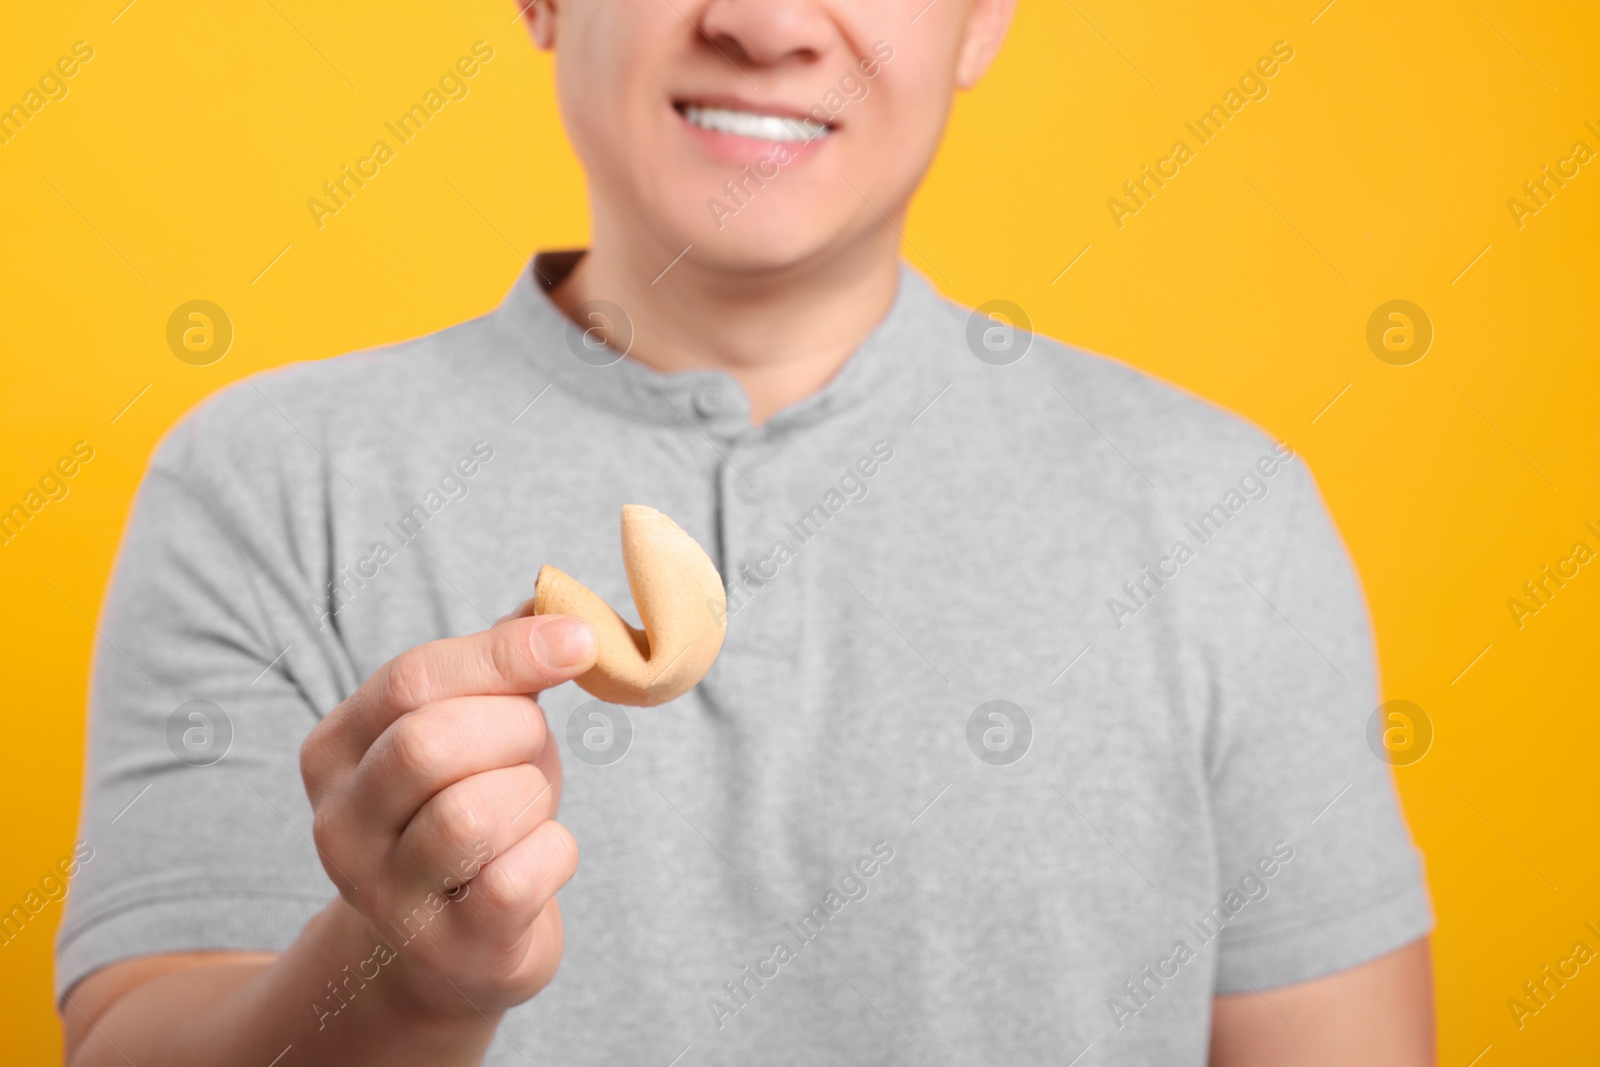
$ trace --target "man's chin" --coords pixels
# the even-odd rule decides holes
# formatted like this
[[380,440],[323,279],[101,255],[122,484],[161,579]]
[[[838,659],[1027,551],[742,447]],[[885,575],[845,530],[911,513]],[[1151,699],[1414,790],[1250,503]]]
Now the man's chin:
[[796,226],[793,218],[770,225],[762,225],[756,220],[746,220],[750,225],[728,225],[719,230],[712,229],[695,242],[692,254],[702,269],[745,275],[781,274],[804,270],[825,259],[842,244],[847,242],[826,226]]

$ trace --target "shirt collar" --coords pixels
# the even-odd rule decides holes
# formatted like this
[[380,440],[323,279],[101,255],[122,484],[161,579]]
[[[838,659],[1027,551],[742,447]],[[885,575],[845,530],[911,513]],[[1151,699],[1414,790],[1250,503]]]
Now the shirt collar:
[[829,415],[888,392],[916,360],[924,339],[931,340],[943,301],[920,274],[902,261],[897,294],[889,311],[825,387],[775,414],[762,428],[750,427],[748,398],[736,380],[727,372],[707,370],[662,373],[607,349],[585,344],[584,335],[548,297],[548,292],[573,269],[583,251],[541,252],[533,258],[493,316],[517,349],[562,388],[592,404],[634,420],[666,424],[689,423],[704,432],[726,438],[782,432],[821,420]]

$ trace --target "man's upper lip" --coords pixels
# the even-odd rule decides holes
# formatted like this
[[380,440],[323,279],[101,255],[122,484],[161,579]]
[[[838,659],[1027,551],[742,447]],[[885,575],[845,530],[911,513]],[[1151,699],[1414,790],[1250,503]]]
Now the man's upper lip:
[[[802,105],[779,101],[758,101],[738,95],[714,93],[710,94],[682,94],[672,97],[676,107],[693,106],[705,108],[715,108],[817,122],[817,118],[808,113],[808,109],[819,107],[820,101]],[[830,118],[826,124],[830,126],[837,126],[836,122]]]

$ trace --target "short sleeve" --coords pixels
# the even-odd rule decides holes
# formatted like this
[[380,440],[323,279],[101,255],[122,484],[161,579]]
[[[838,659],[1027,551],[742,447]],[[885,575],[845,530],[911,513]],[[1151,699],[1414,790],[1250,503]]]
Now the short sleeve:
[[89,854],[74,880],[56,945],[58,996],[90,972],[115,961],[148,954],[201,949],[282,950],[335,893],[310,840],[311,811],[298,772],[298,745],[350,681],[330,632],[307,607],[318,560],[289,532],[305,521],[305,503],[291,504],[284,475],[274,473],[287,443],[236,389],[207,402],[170,433],[151,462],[134,502],[99,623],[90,690],[88,753],[79,835]]
[[1245,587],[1237,617],[1217,629],[1215,655],[1222,665],[1209,767],[1218,866],[1217,905],[1196,926],[1218,945],[1217,991],[1220,995],[1305,981],[1360,964],[1399,948],[1431,931],[1432,915],[1421,864],[1400,811],[1389,765],[1368,743],[1368,721],[1379,704],[1370,617],[1351,561],[1304,461],[1287,463],[1281,541],[1253,575],[1247,567],[1236,575]]

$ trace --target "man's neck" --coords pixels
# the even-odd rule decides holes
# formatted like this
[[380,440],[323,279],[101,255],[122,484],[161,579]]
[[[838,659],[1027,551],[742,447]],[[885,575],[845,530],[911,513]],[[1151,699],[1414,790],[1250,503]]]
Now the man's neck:
[[735,377],[748,396],[754,426],[824,387],[887,314],[898,290],[898,235],[887,226],[851,248],[773,272],[731,272],[706,269],[685,256],[662,272],[680,250],[659,249],[649,242],[615,240],[597,221],[592,246],[550,296],[570,317],[585,300],[606,299],[625,309],[634,335],[628,357],[659,372],[717,369]]

